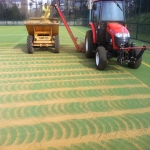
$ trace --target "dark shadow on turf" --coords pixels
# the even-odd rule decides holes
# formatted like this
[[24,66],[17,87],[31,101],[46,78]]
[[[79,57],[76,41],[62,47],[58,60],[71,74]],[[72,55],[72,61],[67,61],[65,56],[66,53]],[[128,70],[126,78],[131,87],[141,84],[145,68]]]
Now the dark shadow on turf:
[[[34,52],[39,52],[46,51],[51,53],[55,53],[54,48],[55,47],[47,47],[49,48],[45,47],[41,47],[43,48],[34,48]],[[21,49],[22,52],[26,54],[28,54],[27,45],[25,44],[19,44],[13,47],[13,48],[17,49]],[[34,53],[33,52],[33,54],[34,54]]]
[[[92,69],[96,70],[95,63],[95,58],[88,58],[84,55],[86,54],[82,52],[78,52],[75,47],[70,47],[72,46],[68,47],[66,46],[65,48],[64,44],[62,47],[61,45],[61,49],[63,49],[62,52],[66,53],[70,55],[76,56],[79,60],[82,60],[78,62],[82,65],[83,65],[88,68],[92,68]],[[97,70],[100,71],[109,71],[111,70],[120,71],[115,67],[113,65],[117,66],[115,65],[120,65],[114,60],[109,59],[107,65],[106,69],[104,70]],[[59,52],[61,53],[61,51]]]
[[13,48],[17,49],[21,49],[22,51],[22,52],[26,53],[26,44],[17,44],[19,45],[15,45]]

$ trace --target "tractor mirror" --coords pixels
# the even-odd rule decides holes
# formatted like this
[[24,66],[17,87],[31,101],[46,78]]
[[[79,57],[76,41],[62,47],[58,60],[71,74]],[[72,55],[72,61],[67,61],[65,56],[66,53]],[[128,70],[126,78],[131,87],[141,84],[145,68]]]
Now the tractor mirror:
[[95,4],[94,3],[92,9],[95,10],[97,9],[97,5]]

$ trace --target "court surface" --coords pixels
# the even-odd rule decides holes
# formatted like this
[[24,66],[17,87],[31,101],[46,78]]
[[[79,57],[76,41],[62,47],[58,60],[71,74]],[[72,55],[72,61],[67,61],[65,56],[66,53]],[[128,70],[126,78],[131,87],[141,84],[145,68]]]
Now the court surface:
[[[1,26],[0,29],[0,150],[58,150],[121,150],[149,150],[150,148],[150,50],[145,51],[142,64],[140,68],[136,70],[128,68],[127,65],[119,65],[114,58],[108,61],[108,65],[105,71],[99,71],[95,69],[95,64],[94,59],[87,59],[84,53],[77,52],[64,26],[60,26],[60,53],[56,54],[52,48],[44,49],[35,49],[34,54],[27,54],[26,46],[27,32],[25,26]],[[90,29],[85,27],[72,26],[71,28],[76,37],[84,39],[86,31]],[[148,44],[133,40],[139,46]]]

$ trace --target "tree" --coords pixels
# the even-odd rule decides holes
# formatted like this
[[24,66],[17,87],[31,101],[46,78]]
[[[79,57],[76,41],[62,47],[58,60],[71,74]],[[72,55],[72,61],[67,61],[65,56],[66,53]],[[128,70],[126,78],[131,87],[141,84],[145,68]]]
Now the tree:
[[20,18],[20,12],[16,4],[14,4],[11,9],[12,15],[12,19],[15,20],[19,20]]
[[0,20],[3,20],[4,18],[4,9],[2,3],[0,3]]

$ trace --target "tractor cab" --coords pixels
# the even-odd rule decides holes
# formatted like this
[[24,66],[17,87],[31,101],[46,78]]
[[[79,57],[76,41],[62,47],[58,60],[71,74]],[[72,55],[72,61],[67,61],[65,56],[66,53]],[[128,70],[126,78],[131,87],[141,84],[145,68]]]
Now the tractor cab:
[[[92,23],[94,24],[97,35],[97,39],[96,43],[99,45],[105,45],[109,43],[111,41],[115,43],[112,43],[113,49],[118,49],[119,44],[125,44],[129,43],[130,39],[130,35],[125,26],[125,2],[122,0],[95,0],[93,1],[92,14]],[[123,32],[126,37],[117,39],[118,41],[115,42],[115,35],[112,34],[120,35],[119,34]]]
[[125,22],[125,4],[123,0],[116,0],[118,1],[112,0],[101,0],[97,1],[93,1],[92,14],[93,12],[92,17],[93,21],[104,22],[115,22],[113,21],[121,22]]

